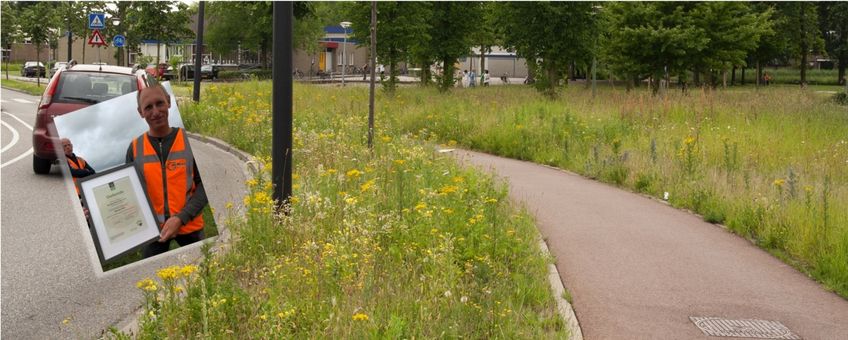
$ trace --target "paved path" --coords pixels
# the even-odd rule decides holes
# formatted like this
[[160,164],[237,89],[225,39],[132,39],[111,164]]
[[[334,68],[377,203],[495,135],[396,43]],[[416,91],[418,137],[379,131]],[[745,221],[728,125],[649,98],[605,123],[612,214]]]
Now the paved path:
[[[134,284],[142,278],[155,275],[157,269],[174,263],[185,263],[199,257],[199,247],[189,247],[173,251],[163,256],[129,265],[103,274],[92,262],[96,260],[90,235],[76,209],[72,187],[66,185],[58,168],[54,167],[49,175],[39,176],[33,174],[31,156],[13,161],[31,147],[31,130],[11,116],[30,124],[34,121],[35,106],[39,98],[3,89],[2,94],[3,147],[10,146],[2,154],[2,239],[2,339],[87,339],[99,336],[100,331],[131,316],[142,302],[140,293]],[[211,145],[192,139],[192,145],[211,205],[216,211],[216,220],[221,226],[227,200],[239,205],[245,192],[244,161]],[[4,136],[18,129],[19,139],[14,145]]]
[[548,242],[563,281],[573,297],[573,305],[585,339],[718,339],[706,336],[690,321],[689,316],[721,317],[731,319],[757,319],[779,321],[803,339],[848,339],[848,302],[747,241],[690,213],[678,210],[660,202],[573,174],[535,164],[466,151],[457,151],[457,157],[470,164],[492,171],[509,182],[511,198],[524,203],[535,216],[541,233]]

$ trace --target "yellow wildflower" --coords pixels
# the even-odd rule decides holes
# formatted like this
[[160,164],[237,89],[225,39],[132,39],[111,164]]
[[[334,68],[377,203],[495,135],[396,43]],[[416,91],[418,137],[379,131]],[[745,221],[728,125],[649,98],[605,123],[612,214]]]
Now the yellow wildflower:
[[785,185],[785,180],[783,179],[777,179],[772,183],[776,186],[779,187],[783,187],[784,183]]
[[169,280],[176,279],[178,276],[178,271],[179,267],[177,266],[171,266],[158,270],[157,275],[160,279],[165,280]]
[[361,192],[365,192],[367,191],[374,185],[375,181],[374,179],[370,180],[369,180],[360,186]]
[[419,211],[426,208],[427,207],[426,203],[422,202],[419,202],[415,207],[414,209],[417,211]]
[[193,265],[187,265],[183,267],[182,267],[180,271],[180,274],[183,276],[188,276],[190,275],[197,270],[197,266]]
[[390,142],[392,138],[389,136],[382,136],[381,139],[384,142]]
[[258,181],[254,178],[247,180],[247,182],[246,182],[250,188],[251,187],[256,186],[258,183]]
[[349,205],[354,205],[359,202],[358,201],[356,197],[349,197],[345,199],[345,202]]
[[689,145],[695,143],[696,139],[694,136],[689,136],[684,140],[684,144]]
[[447,185],[449,186],[445,186],[439,189],[439,193],[443,194],[447,194],[455,192],[459,189],[457,186],[453,186]]
[[367,314],[360,312],[358,312],[352,316],[352,319],[356,321],[365,321],[369,320],[369,316]]
[[405,162],[405,160],[399,159],[395,160],[393,162],[398,165],[403,165]]
[[361,176],[362,172],[356,169],[351,169],[353,170],[349,170],[346,174],[347,177],[352,178],[357,178]]

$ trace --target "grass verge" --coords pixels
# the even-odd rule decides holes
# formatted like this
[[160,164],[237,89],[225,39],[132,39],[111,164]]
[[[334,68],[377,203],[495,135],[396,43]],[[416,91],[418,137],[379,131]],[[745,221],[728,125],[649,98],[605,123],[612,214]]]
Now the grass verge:
[[0,83],[3,87],[16,90],[27,93],[34,96],[42,96],[45,88],[49,81],[50,80],[43,80],[39,87],[36,83],[16,80],[12,79],[1,79]]

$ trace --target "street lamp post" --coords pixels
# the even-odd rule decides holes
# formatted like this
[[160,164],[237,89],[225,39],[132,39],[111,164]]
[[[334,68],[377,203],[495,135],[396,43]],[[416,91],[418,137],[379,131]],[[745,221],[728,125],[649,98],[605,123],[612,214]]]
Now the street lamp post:
[[[120,26],[119,26],[121,22],[121,19],[117,17],[113,17],[112,20],[112,24],[114,25],[116,33],[118,31]],[[117,62],[119,66],[123,63],[121,61],[122,53],[122,47],[118,47]]]
[[345,82],[346,64],[347,57],[346,54],[346,48],[347,28],[353,23],[346,21],[344,21],[340,23],[341,27],[343,27],[344,31],[343,56],[342,54],[342,58],[343,60],[342,77],[342,86],[346,86]]

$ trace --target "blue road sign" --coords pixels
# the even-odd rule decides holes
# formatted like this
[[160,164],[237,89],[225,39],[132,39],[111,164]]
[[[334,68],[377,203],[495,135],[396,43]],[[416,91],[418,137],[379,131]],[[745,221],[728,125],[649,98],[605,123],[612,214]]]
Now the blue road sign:
[[113,43],[114,47],[124,47],[125,43],[125,37],[122,35],[117,35],[113,37]]
[[90,13],[89,15],[88,26],[89,29],[104,29],[105,27],[105,14],[103,13]]

